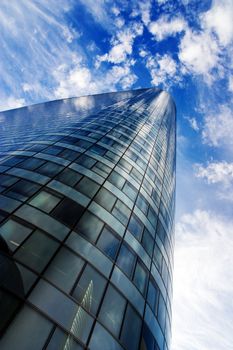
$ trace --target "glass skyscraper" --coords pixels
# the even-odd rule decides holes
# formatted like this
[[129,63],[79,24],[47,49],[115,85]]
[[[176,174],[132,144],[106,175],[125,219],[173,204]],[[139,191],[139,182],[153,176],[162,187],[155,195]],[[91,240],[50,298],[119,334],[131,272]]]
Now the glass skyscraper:
[[175,105],[168,93],[152,88],[132,91],[106,94],[55,101],[0,113],[0,316],[0,350],[79,349],[104,350],[169,350],[171,322],[171,313],[175,179],[176,119]]

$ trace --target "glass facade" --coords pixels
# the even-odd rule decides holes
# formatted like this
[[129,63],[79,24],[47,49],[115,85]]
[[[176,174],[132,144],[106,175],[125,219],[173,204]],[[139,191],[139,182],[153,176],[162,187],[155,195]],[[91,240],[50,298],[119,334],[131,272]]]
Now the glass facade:
[[145,350],[168,350],[170,345],[172,281],[174,234],[176,117],[175,105],[168,93],[152,88],[55,101],[0,113],[0,330],[0,350],[38,349]]

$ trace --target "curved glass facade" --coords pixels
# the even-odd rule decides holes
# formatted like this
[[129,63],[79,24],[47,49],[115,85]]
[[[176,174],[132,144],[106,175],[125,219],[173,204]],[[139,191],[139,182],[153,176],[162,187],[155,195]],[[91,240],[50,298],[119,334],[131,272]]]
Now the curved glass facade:
[[0,330],[1,334],[0,345],[1,350],[49,349],[134,350],[168,350],[170,341],[173,250],[174,240],[173,231],[174,221],[176,116],[175,105],[168,94],[158,89],[143,89],[124,93],[114,93],[56,101],[0,113],[0,145],[1,149],[0,174],[0,309],[1,313]]

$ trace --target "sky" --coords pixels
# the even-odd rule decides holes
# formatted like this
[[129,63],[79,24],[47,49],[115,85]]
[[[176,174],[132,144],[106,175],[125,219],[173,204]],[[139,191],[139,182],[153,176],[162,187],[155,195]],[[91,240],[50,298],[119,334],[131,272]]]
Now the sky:
[[233,114],[232,110],[233,82],[233,0],[129,0],[0,0],[0,111],[55,99],[105,92],[156,86],[170,92],[177,105],[177,179],[176,234],[173,309],[173,334],[171,350],[233,350],[233,164]]

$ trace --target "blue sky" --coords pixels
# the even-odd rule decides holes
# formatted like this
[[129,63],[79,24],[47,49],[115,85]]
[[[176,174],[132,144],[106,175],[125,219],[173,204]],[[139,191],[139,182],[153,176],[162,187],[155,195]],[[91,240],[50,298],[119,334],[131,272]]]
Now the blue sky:
[[161,87],[170,92],[175,99],[178,113],[177,138],[177,214],[174,283],[173,335],[172,350],[233,350],[233,206],[233,119],[232,106],[233,84],[233,0],[143,0],[116,0],[0,0],[0,110],[61,98],[111,91],[153,86]]

